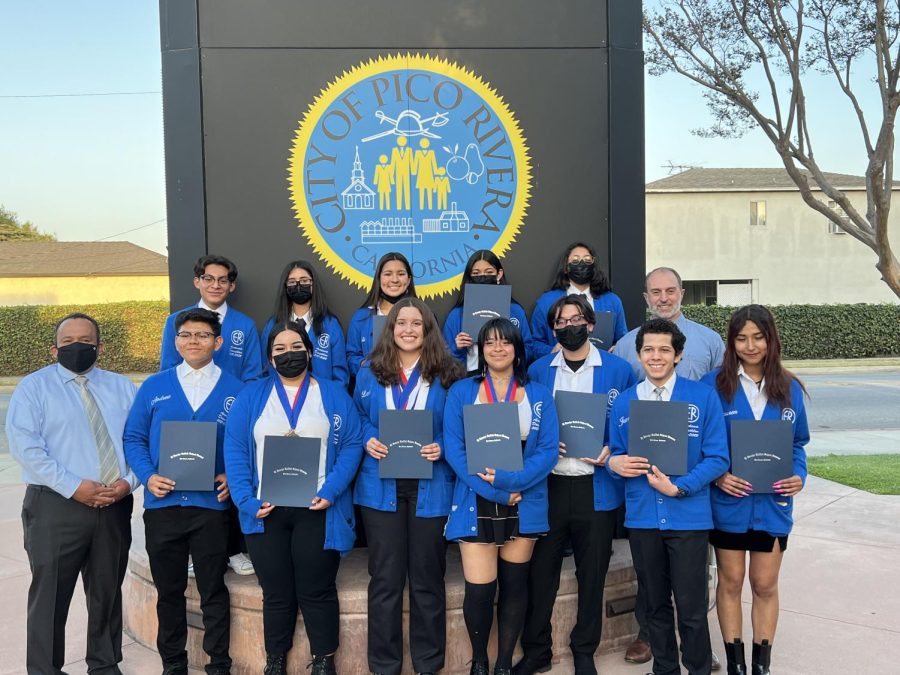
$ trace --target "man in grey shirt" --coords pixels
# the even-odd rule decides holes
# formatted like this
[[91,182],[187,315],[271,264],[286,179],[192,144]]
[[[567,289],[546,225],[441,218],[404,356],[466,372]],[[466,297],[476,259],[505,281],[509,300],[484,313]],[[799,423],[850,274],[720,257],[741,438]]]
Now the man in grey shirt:
[[[680,275],[673,268],[659,267],[648,273],[645,279],[646,290],[643,294],[651,313],[651,318],[661,318],[673,321],[687,338],[683,356],[676,368],[676,374],[680,377],[697,380],[713,369],[721,365],[724,353],[724,344],[720,335],[711,329],[688,319],[681,313],[681,304],[684,292]],[[645,375],[635,348],[635,340],[639,327],[627,333],[619,340],[613,349],[613,353],[628,361],[639,379],[643,379]]]
[[[687,338],[681,360],[675,367],[676,376],[697,380],[721,364],[724,356],[724,342],[716,331],[686,318],[681,311],[681,305],[684,294],[681,277],[675,269],[660,266],[646,275],[644,297],[652,317],[667,319],[675,323]],[[625,660],[636,663],[646,663],[652,658],[646,621],[646,608],[643,593],[639,587],[635,611],[640,630],[637,638],[626,651]],[[639,380],[645,379],[645,372],[638,358],[635,342],[639,327],[624,335],[614,347],[613,353],[628,361]],[[718,657],[713,653],[713,670],[719,670]]]

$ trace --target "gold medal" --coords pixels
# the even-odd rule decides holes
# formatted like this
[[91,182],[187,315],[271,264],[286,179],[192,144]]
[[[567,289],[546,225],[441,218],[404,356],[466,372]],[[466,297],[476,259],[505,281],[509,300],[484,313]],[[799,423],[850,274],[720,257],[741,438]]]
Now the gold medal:
[[298,435],[295,431],[294,429],[290,429],[283,435],[286,437],[297,437]]

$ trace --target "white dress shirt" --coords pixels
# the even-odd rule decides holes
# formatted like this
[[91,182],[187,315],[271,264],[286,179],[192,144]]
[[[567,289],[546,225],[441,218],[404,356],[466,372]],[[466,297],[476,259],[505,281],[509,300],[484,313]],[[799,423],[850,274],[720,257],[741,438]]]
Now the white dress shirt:
[[569,287],[566,291],[567,295],[580,295],[586,298],[591,307],[593,307],[593,301],[594,299],[590,291],[590,286],[583,290],[579,290],[575,285],[570,283]]
[[219,315],[220,323],[224,323],[225,316],[228,309],[227,302],[223,302],[218,309],[214,309],[210,307],[201,299],[198,303],[198,308],[205,309],[213,312]]
[[[550,365],[556,367],[556,375],[553,386],[554,395],[558,390],[585,393],[593,393],[593,368],[602,366],[602,357],[597,349],[591,344],[586,360],[577,371],[573,371],[566,362],[562,350],[556,353]],[[576,458],[560,457],[552,473],[558,475],[570,476],[593,475],[595,467]]]
[[[652,384],[647,378],[638,384],[636,391],[639,400],[657,400],[655,390],[657,386]],[[662,401],[670,401],[671,399],[677,377],[677,373],[673,373],[669,380],[662,385]]]
[[305,328],[308,334],[311,334],[312,328],[312,322],[311,309],[301,316],[298,316],[292,312],[291,321],[298,322],[302,319],[305,323]]
[[221,375],[221,369],[212,361],[199,369],[195,369],[183,361],[176,368],[176,372],[179,383],[193,411],[197,411],[203,404],[216,385]]
[[[319,386],[314,380],[310,384],[306,399],[294,430],[298,436],[316,438],[320,439],[320,457],[317,490],[321,488],[325,481],[327,449],[330,431],[330,421],[325,412]],[[257,474],[262,476],[265,436],[283,436],[289,431],[289,421],[274,386],[261,414],[254,426],[254,438],[257,449]],[[293,402],[300,387],[285,386],[285,390],[289,401]]]
[[738,376],[741,386],[756,420],[760,420],[767,403],[767,396],[765,392],[765,380],[763,379],[759,385],[745,373],[742,363],[738,368]]

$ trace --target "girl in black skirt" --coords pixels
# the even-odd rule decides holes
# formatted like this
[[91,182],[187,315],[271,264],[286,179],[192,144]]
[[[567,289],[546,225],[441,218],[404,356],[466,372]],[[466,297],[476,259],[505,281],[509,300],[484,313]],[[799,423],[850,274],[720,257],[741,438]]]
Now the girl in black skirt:
[[[478,335],[479,374],[456,383],[450,390],[444,415],[444,440],[446,457],[457,476],[445,537],[459,542],[465,579],[464,617],[473,649],[472,675],[485,675],[489,672],[487,646],[493,619],[493,600],[498,587],[498,652],[494,670],[495,675],[509,675],[512,655],[522,628],[527,601],[528,566],[536,538],[549,529],[546,478],[558,459],[558,423],[551,391],[541,383],[527,381],[525,348],[520,332],[509,319],[501,318],[487,322]],[[523,450],[523,470],[509,471],[487,467],[473,475],[468,472],[462,410],[465,406],[489,404],[503,401],[516,402]]]
[[747,673],[743,645],[741,596],[749,554],[749,576],[753,599],[751,616],[753,636],[752,671],[753,675],[768,675],[771,651],[778,615],[778,577],[792,522],[792,499],[802,489],[807,473],[804,447],[809,439],[804,400],[805,389],[798,379],[781,365],[781,345],[774,318],[768,309],[760,305],[751,305],[737,309],[730,319],[723,365],[703,378],[704,382],[716,388],[721,400],[729,431],[734,420],[782,420],[790,423],[793,433],[793,474],[779,478],[770,486],[755,486],[729,471],[715,481],[710,493],[715,528],[710,534],[710,543],[715,547],[718,567],[717,610],[727,654],[728,673],[737,675]]

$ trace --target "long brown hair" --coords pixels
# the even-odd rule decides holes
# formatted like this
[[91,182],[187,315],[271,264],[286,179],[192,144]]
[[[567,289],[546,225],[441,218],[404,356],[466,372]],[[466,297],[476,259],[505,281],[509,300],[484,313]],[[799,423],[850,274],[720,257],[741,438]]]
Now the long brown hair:
[[733,400],[739,385],[738,380],[738,370],[740,363],[735,347],[736,338],[747,322],[753,322],[764,336],[767,344],[767,351],[763,363],[763,374],[765,382],[765,392],[767,399],[781,408],[791,406],[791,383],[796,380],[805,394],[806,389],[797,377],[782,366],[781,359],[782,347],[774,317],[766,307],[756,304],[751,304],[737,309],[732,315],[728,327],[726,346],[722,367],[716,378],[716,389],[729,401]]
[[420,299],[413,297],[405,297],[394,304],[387,317],[382,333],[369,357],[369,366],[379,383],[384,386],[397,384],[400,380],[399,374],[401,366],[399,350],[394,340],[394,330],[399,312],[402,308],[411,307],[418,310],[423,320],[423,342],[419,360],[420,375],[430,383],[439,380],[444,388],[448,388],[463,375],[461,365],[450,353],[444,341],[435,316],[428,306]]

